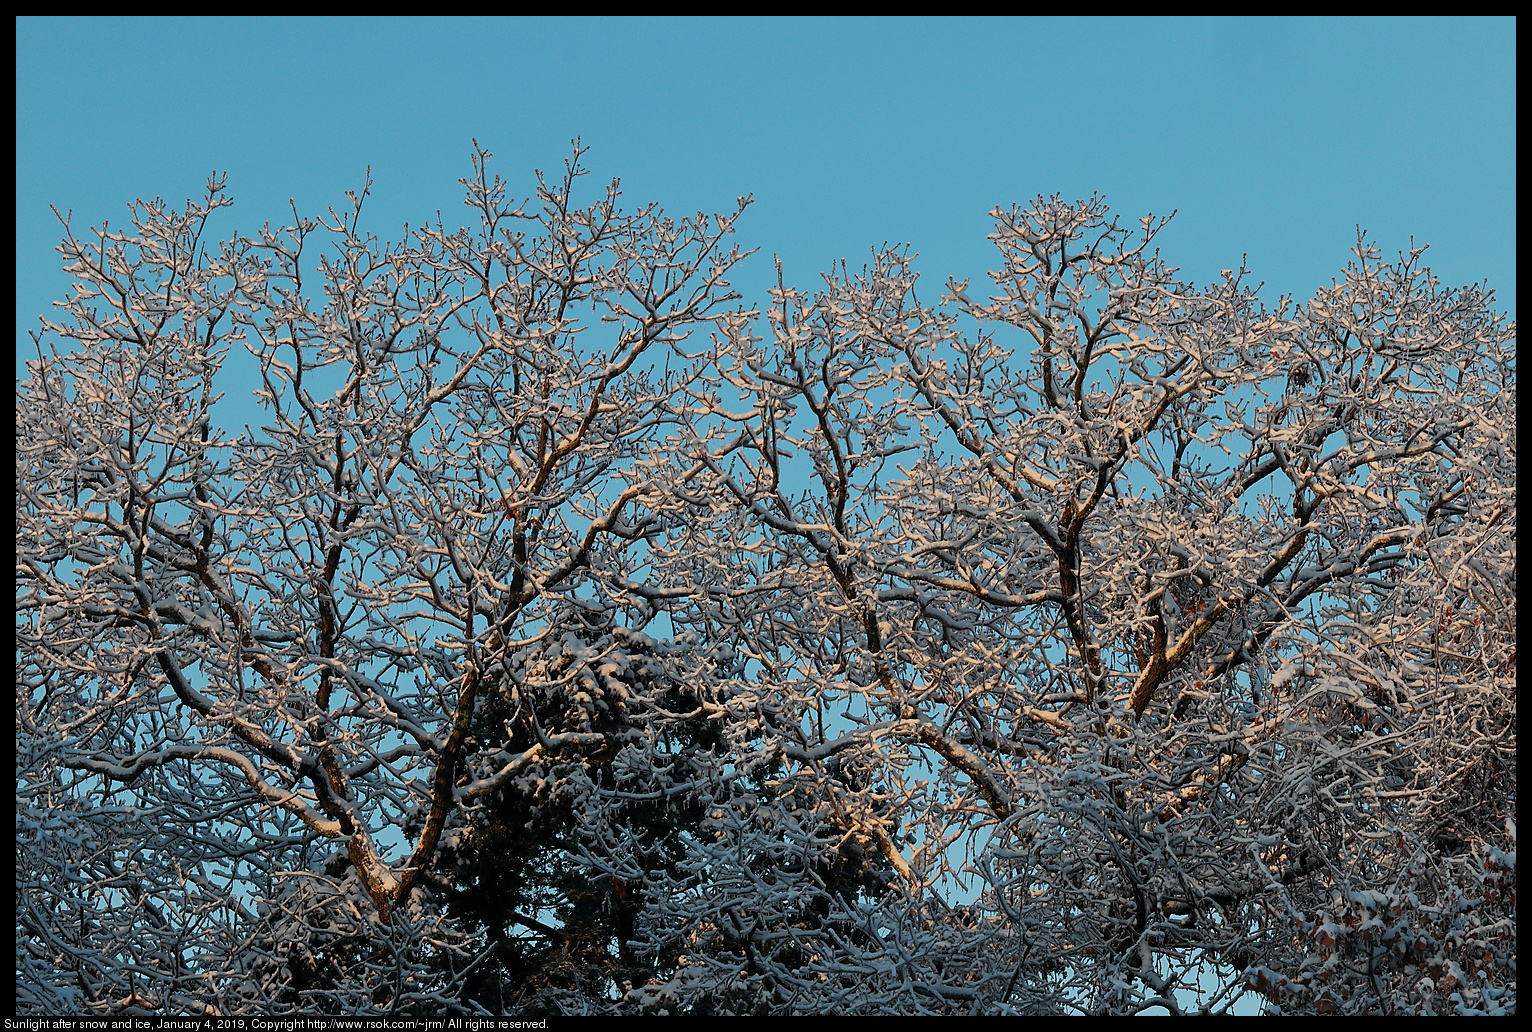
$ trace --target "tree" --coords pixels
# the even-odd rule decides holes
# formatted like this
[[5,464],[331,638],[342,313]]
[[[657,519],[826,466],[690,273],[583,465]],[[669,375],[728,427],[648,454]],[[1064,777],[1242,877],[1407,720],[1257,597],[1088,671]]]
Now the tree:
[[[955,280],[936,306],[921,302],[908,251],[883,249],[862,272],[832,271],[813,295],[779,282],[764,313],[733,304],[734,213],[673,221],[653,206],[622,212],[616,186],[578,208],[579,147],[560,178],[516,205],[478,148],[465,186],[475,228],[424,227],[387,246],[360,232],[364,189],[345,212],[209,247],[204,226],[229,201],[216,177],[202,203],[135,205],[133,230],[60,246],[76,285],[18,386],[18,1009],[36,1011],[1131,1013],[1153,1007],[1224,1009],[1245,993],[1287,1013],[1515,1009],[1515,333],[1484,288],[1443,289],[1412,251],[1391,265],[1360,235],[1353,265],[1305,306],[1263,307],[1242,268],[1201,289],[1179,281],[1151,246],[1167,219],[1123,229],[1099,199],[996,210],[994,293],[979,303]],[[257,372],[264,425],[230,436],[214,415],[236,349]],[[320,293],[304,286],[306,247],[323,231]]]

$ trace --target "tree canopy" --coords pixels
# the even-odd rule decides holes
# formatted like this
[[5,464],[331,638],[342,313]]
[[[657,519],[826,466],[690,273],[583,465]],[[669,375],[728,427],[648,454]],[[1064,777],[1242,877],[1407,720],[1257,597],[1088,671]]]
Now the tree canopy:
[[[672,219],[656,206],[622,209],[617,183],[581,202],[581,151],[518,203],[475,146],[467,228],[424,225],[387,244],[362,231],[363,189],[342,212],[212,244],[224,179],[182,209],[139,201],[129,230],[66,231],[60,251],[75,283],[56,321],[44,317],[17,399],[17,1010],[32,1013],[1047,1013],[1224,1012],[1246,997],[1280,1013],[1495,1013],[1515,1010],[1515,331],[1486,287],[1443,288],[1414,248],[1388,263],[1362,233],[1344,274],[1305,303],[1263,304],[1243,267],[1201,287],[1181,281],[1154,246],[1167,218],[1122,225],[1101,200],[1046,197],[993,213],[996,266],[988,291],[954,280],[923,300],[908,248],[883,248],[857,273],[842,262],[813,292],[779,281],[758,309],[734,292],[736,211]],[[259,426],[229,422],[230,389],[259,405]]]

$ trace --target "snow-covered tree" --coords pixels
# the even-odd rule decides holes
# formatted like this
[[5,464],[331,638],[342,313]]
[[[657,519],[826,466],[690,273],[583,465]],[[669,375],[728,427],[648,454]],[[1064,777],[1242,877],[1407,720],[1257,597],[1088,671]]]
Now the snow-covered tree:
[[[936,303],[919,298],[909,253],[884,249],[861,273],[833,269],[815,294],[778,282],[762,312],[733,304],[734,213],[681,219],[619,208],[617,187],[578,207],[579,148],[560,177],[517,205],[477,149],[465,188],[475,227],[424,226],[385,246],[359,228],[364,190],[343,213],[210,246],[206,224],[228,202],[221,180],[183,211],[140,202],[130,232],[67,233],[61,249],[76,285],[18,385],[18,1009],[37,1012],[1119,1013],[1226,1009],[1245,996],[1281,1012],[1504,1012],[1515,1007],[1515,333],[1484,288],[1443,289],[1413,250],[1390,264],[1361,236],[1343,278],[1304,305],[1262,306],[1242,267],[1201,288],[1180,281],[1152,247],[1167,219],[1123,228],[1098,199],[995,210],[993,291],[952,280]],[[262,425],[226,427],[224,394],[246,368]]]

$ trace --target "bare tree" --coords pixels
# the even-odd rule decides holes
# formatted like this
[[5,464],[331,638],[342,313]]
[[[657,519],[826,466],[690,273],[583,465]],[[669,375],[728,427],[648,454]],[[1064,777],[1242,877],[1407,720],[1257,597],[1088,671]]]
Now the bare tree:
[[[424,228],[385,248],[359,231],[360,208],[208,249],[201,237],[223,185],[183,213],[140,204],[132,231],[62,245],[77,286],[18,391],[18,1006],[24,1009],[976,1013],[1225,1010],[1248,992],[1289,1013],[1514,1009],[1515,334],[1484,289],[1443,290],[1413,251],[1388,265],[1362,236],[1344,278],[1303,306],[1262,307],[1242,268],[1201,289],[1179,281],[1151,246],[1167,219],[1123,229],[1098,199],[996,211],[994,294],[979,303],[956,281],[937,305],[921,302],[908,252],[885,250],[855,276],[844,265],[812,296],[779,280],[764,314],[729,305],[734,214],[673,222],[653,207],[573,206],[580,150],[557,182],[516,206],[477,152],[466,190],[476,229]],[[253,357],[268,423],[229,438],[214,419],[215,379],[234,346]],[[318,310],[302,287],[305,242],[329,234]]]
[[[19,489],[25,496],[18,561],[21,718],[54,769],[156,801],[152,819],[184,832],[190,845],[134,859],[124,876],[155,887],[160,906],[184,909],[181,867],[215,866],[229,905],[253,895],[285,921],[303,921],[310,900],[337,893],[379,929],[416,916],[415,891],[451,819],[548,752],[599,745],[599,732],[538,735],[527,749],[469,774],[466,739],[474,709],[520,636],[548,630],[542,614],[551,601],[585,587],[627,598],[625,554],[647,533],[637,505],[658,486],[648,468],[681,373],[646,364],[649,351],[671,347],[731,299],[724,276],[741,255],[720,249],[737,216],[670,221],[654,209],[621,213],[615,183],[594,206],[574,208],[569,194],[581,172],[578,149],[559,183],[540,182],[532,206],[511,204],[479,151],[466,193],[480,224],[475,231],[427,227],[384,249],[357,228],[365,190],[348,211],[208,249],[200,241],[207,218],[227,202],[220,180],[182,214],[155,203],[136,207],[133,232],[62,245],[76,284],[69,327],[48,323],[45,331],[76,346],[40,358],[18,401]],[[214,423],[215,377],[234,345],[255,357],[268,425],[229,440]],[[201,958],[165,986],[175,1005],[253,1006],[268,990],[258,979],[246,996],[227,959]],[[98,973],[66,954],[47,957],[77,978],[82,1006],[110,1008],[130,990],[114,970]],[[410,997],[408,967],[380,958],[362,995],[369,1003]],[[77,888],[119,900],[119,850],[101,848]],[[303,290],[305,247],[318,230],[336,243],[321,259],[322,309]],[[390,860],[377,836],[419,818],[403,853]],[[317,871],[305,860],[320,842],[336,842],[345,857]],[[433,933],[409,949],[449,949],[450,935]],[[580,332],[608,329],[601,347],[579,347]],[[117,926],[103,930],[115,942],[142,940]],[[222,835],[259,855],[231,852]]]
[[[714,550],[689,537],[671,559],[701,582],[709,569],[737,571],[686,616],[705,635],[728,635],[761,664],[750,688],[777,703],[783,754],[810,780],[831,756],[865,766],[871,783],[846,809],[911,886],[930,888],[962,857],[987,883],[984,912],[1010,939],[958,977],[993,1005],[1006,1005],[1027,965],[1045,957],[1071,972],[1053,991],[1088,1011],[1168,1006],[1210,958],[1283,967],[1291,981],[1317,980],[1304,1005],[1413,1010],[1424,978],[1444,979],[1463,1007],[1490,1007],[1514,976],[1514,933],[1504,908],[1488,913],[1452,976],[1425,942],[1402,946],[1426,866],[1439,885],[1470,859],[1443,853],[1440,828],[1487,856],[1514,817],[1514,330],[1489,314],[1482,290],[1442,291],[1413,252],[1390,267],[1361,239],[1344,280],[1300,310],[1264,311],[1235,271],[1201,292],[1177,282],[1148,247],[1164,221],[1124,232],[1099,204],[1040,199],[1031,209],[995,213],[1002,268],[984,305],[953,282],[947,299],[986,324],[1020,332],[1029,362],[988,333],[960,334],[955,316],[919,303],[907,257],[886,251],[860,276],[831,276],[813,299],[784,287],[775,295],[766,347],[736,320],[717,356],[720,380],[747,398],[746,432],[720,431],[698,449],[743,526]],[[1350,967],[1303,937],[1322,911],[1356,891],[1395,911],[1372,932],[1376,960]],[[789,449],[812,464],[815,489],[794,495],[780,470]],[[1434,834],[1436,845],[1410,868],[1400,846]],[[941,950],[929,952],[927,984],[939,984]],[[911,857],[898,842],[899,828],[919,829]],[[824,714],[839,713],[860,727],[830,729]]]

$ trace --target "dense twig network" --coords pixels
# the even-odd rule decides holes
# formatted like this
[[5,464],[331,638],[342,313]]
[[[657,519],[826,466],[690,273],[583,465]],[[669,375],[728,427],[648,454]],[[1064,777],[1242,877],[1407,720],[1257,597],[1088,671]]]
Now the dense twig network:
[[[364,189],[345,211],[213,245],[208,222],[228,201],[222,179],[183,211],[140,202],[129,231],[67,232],[60,250],[76,283],[58,322],[44,320],[17,404],[17,1009],[28,1013],[1103,1013],[1225,1011],[1243,995],[1281,1012],[1437,1013],[1515,1009],[1515,332],[1480,288],[1443,289],[1413,251],[1388,264],[1362,236],[1343,278],[1304,305],[1262,306],[1241,268],[1200,289],[1179,281],[1153,248],[1165,218],[1122,227],[1099,199],[995,210],[993,290],[950,281],[938,305],[919,299],[909,253],[889,248],[809,294],[780,279],[763,311],[742,308],[726,277],[746,255],[729,242],[742,212],[673,220],[652,206],[624,212],[617,187],[579,207],[580,150],[520,204],[475,150],[468,230],[426,225],[387,245],[361,232]],[[229,394],[254,389],[260,426],[224,426]]]

